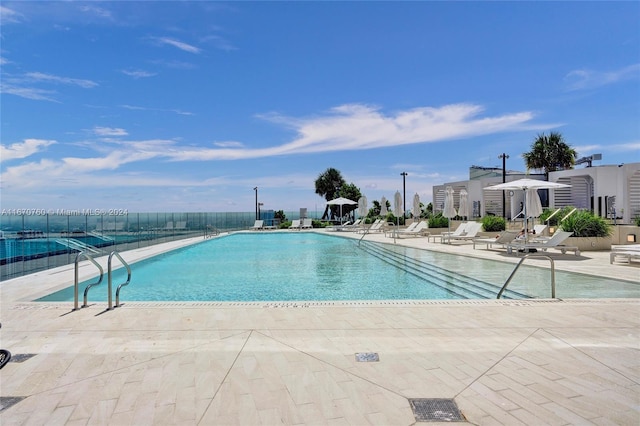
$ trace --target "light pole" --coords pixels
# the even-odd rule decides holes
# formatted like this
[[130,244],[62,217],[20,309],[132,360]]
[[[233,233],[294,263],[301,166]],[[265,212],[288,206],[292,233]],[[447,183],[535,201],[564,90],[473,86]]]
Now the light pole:
[[403,218],[405,217],[406,213],[406,177],[408,174],[407,172],[403,172],[402,171],[401,176],[403,176]]
[[[509,157],[510,156],[504,153],[498,156],[498,158],[502,159],[502,182],[505,183],[506,181],[506,161]],[[507,219],[506,218],[506,200],[505,191],[503,190],[502,194],[503,218]]]
[[253,188],[255,192],[255,220],[259,220],[258,194],[258,188],[257,186]]

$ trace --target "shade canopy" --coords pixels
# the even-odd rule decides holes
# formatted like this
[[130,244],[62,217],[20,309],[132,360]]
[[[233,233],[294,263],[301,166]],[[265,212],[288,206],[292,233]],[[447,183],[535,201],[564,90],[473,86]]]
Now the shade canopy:
[[343,217],[342,210],[342,206],[345,205],[356,205],[359,203],[355,201],[353,201],[343,197],[339,197],[339,198],[334,199],[327,202],[328,205],[339,205],[340,207],[340,223],[342,224]]
[[563,188],[570,187],[570,185],[540,180],[524,178],[508,182],[499,184],[486,187],[485,189],[490,190],[526,190],[531,188],[538,189],[548,189]]
[[540,180],[524,178],[508,182],[487,187],[484,189],[491,190],[523,190],[525,199],[524,206],[524,223],[525,239],[528,239],[528,217],[537,217],[542,213],[542,209],[538,193],[537,192],[538,189],[554,189],[571,187],[570,185]]

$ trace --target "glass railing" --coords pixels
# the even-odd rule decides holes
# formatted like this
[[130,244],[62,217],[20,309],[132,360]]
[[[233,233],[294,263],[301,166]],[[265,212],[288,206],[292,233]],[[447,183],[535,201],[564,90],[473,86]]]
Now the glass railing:
[[[88,214],[82,211],[60,214],[26,210],[20,214],[1,214],[0,219],[0,281],[64,265],[73,263],[78,252],[86,250],[94,256],[108,255],[115,250],[120,252],[170,241],[200,236],[204,237],[217,232],[230,232],[249,228],[255,223],[255,212],[140,213],[110,212],[112,214]],[[286,213],[288,219],[295,219],[299,216],[298,212]]]

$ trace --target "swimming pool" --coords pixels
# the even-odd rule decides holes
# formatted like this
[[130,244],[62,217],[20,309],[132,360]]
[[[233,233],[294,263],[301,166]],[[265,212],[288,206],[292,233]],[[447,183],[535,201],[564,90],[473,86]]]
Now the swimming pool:
[[[511,264],[410,248],[397,245],[366,242],[359,245],[356,240],[313,233],[266,232],[262,233],[239,233],[206,241],[133,264],[131,284],[121,291],[123,301],[312,301],[466,299],[494,298],[513,269]],[[511,298],[550,297],[549,269],[523,266],[510,286],[511,292],[505,295]],[[557,297],[594,297],[593,292],[604,285],[604,279],[557,271]],[[606,280],[607,293],[601,297],[638,297],[639,286],[629,282]],[[38,300],[40,301],[73,301],[73,285],[69,287]],[[105,301],[104,283],[89,292],[89,301]],[[113,287],[126,279],[126,272],[119,270],[114,272]]]

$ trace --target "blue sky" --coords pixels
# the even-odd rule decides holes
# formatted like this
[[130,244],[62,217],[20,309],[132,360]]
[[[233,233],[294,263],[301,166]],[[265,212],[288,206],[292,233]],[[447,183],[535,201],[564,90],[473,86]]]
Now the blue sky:
[[432,185],[467,179],[469,166],[501,167],[500,153],[508,153],[507,169],[526,170],[521,156],[540,132],[559,131],[580,156],[602,153],[601,165],[640,162],[640,2],[17,2],[1,2],[1,201],[3,209],[127,209],[131,212],[170,211],[254,211],[256,186],[264,209],[323,211],[325,201],[314,193],[314,180],[330,166],[339,170],[347,182],[356,184],[370,201],[402,191],[402,172],[406,172],[406,197],[418,193],[425,204],[432,199]]

